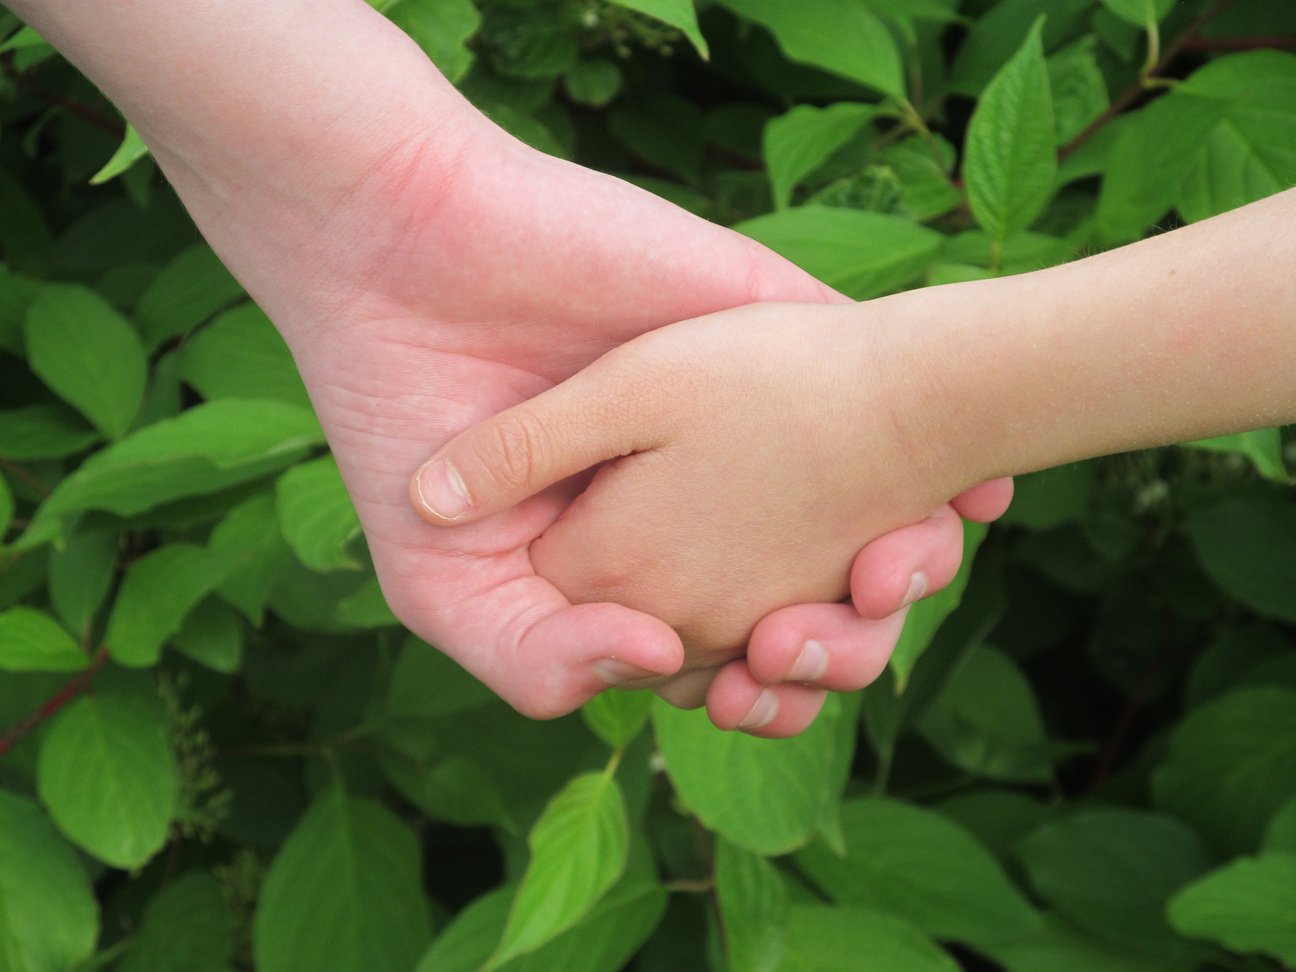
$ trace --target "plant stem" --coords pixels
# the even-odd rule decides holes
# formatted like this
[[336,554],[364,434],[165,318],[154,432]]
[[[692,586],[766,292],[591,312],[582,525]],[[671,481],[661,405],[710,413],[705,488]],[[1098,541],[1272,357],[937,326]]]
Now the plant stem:
[[13,747],[27,736],[40,724],[57,713],[86,689],[107,660],[109,650],[105,646],[98,649],[92,657],[88,667],[74,676],[54,695],[36,710],[23,718],[0,734],[0,758],[4,757]]

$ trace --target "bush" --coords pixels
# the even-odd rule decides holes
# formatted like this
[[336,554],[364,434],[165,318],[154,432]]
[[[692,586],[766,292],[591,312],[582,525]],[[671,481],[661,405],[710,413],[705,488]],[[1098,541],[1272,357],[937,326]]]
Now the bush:
[[[379,972],[692,970],[1116,970],[1275,969],[1296,964],[1296,520],[1280,429],[1076,465],[1022,479],[1013,511],[988,533],[969,528],[967,565],[952,589],[915,607],[891,670],[864,694],[836,698],[802,738],[772,743],[727,733],[641,694],[607,694],[556,723],[527,722],[395,624],[379,593],[346,495],[282,341],[204,244],[115,111],[32,32],[0,16],[0,482],[0,972],[56,972],[76,968]],[[614,172],[767,243],[852,297],[1043,267],[1296,185],[1296,6],[1264,0],[702,0],[391,0],[378,2],[497,123],[540,149]]]

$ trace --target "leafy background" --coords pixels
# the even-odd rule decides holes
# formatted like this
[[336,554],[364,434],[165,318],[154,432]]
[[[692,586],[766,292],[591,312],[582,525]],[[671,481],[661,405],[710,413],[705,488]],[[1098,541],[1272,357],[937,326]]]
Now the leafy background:
[[[282,341],[215,259],[114,109],[34,34],[0,13],[0,972],[82,969],[445,972],[480,970],[818,972],[822,970],[1269,970],[1296,966],[1296,520],[1286,465],[1292,437],[1279,429],[1075,465],[1024,479],[1006,521],[968,536],[970,563],[953,589],[915,608],[891,670],[864,694],[835,699],[804,737],[776,743],[725,733],[639,694],[607,694],[563,721],[528,723],[394,623],[376,586],[352,510]],[[804,0],[394,0],[376,3],[495,121],[537,148],[607,170],[765,242],[855,297],[1045,266],[1207,216],[1296,184],[1296,4],[1246,0]]]

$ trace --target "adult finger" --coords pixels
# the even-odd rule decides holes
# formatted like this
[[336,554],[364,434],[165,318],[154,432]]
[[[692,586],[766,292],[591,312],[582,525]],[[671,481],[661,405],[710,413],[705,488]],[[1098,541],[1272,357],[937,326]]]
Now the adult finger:
[[809,604],[789,607],[773,612],[757,624],[750,638],[746,663],[754,682],[772,687],[781,683],[798,683],[835,691],[856,691],[872,683],[884,670],[902,630],[906,612],[902,610],[880,620],[862,618],[851,604]]
[[745,662],[741,659],[725,665],[714,677],[706,698],[708,715],[718,728],[741,731],[764,738],[785,738],[799,734],[813,722],[823,706],[827,693],[821,689],[797,684],[765,685],[754,678]]

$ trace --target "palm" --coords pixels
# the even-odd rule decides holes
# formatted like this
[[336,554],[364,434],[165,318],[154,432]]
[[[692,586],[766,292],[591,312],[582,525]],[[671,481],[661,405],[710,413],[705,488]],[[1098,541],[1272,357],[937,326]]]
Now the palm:
[[[825,299],[829,291],[773,254],[621,182],[510,147],[493,146],[490,167],[463,167],[460,182],[435,205],[431,170],[409,172],[395,195],[355,196],[335,219],[339,226],[364,227],[367,238],[389,242],[367,255],[353,249],[343,266],[352,280],[301,281],[298,293],[363,293],[339,313],[300,303],[290,314],[331,316],[328,340],[294,341],[298,360],[360,515],[389,604],[412,630],[451,651],[459,661],[520,708],[540,714],[568,709],[598,688],[588,664],[606,655],[597,650],[632,614],[614,605],[587,605],[555,623],[568,602],[533,572],[526,548],[558,515],[570,497],[552,492],[475,526],[441,531],[420,522],[407,503],[407,478],[423,459],[453,434],[562,380],[617,344],[658,325],[759,299]],[[590,637],[589,656],[573,641]]]

